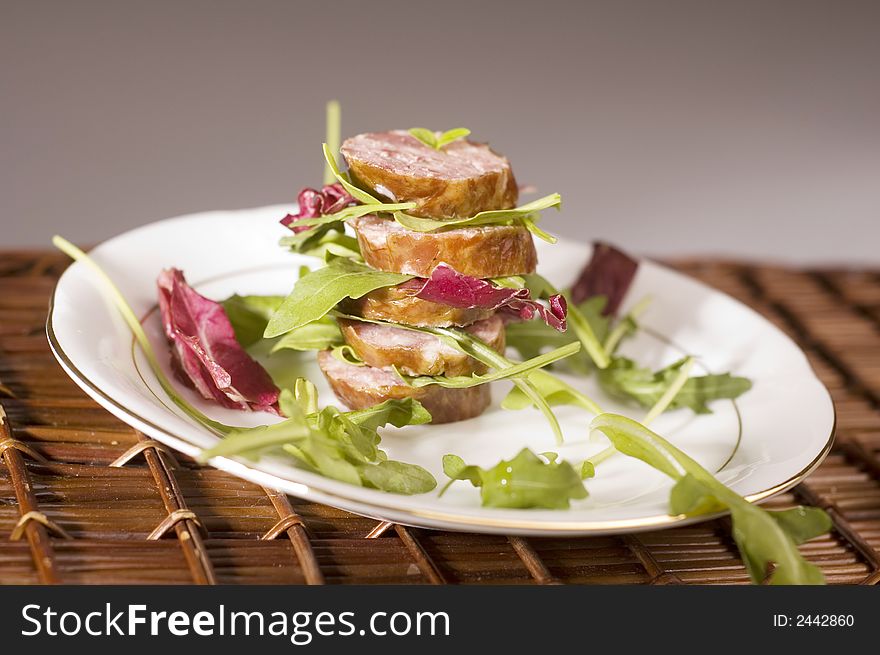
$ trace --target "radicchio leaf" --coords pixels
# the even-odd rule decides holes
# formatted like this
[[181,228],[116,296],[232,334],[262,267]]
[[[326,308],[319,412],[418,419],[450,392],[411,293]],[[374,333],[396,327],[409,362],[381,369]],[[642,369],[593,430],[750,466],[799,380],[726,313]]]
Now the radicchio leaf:
[[165,334],[172,348],[172,364],[176,374],[183,382],[192,386],[206,399],[213,400],[226,407],[234,409],[277,412],[279,391],[264,368],[246,353],[235,337],[234,330],[222,305],[200,295],[187,284],[182,271],[172,267],[161,272],[157,280],[160,310]]
[[638,270],[638,261],[611,245],[603,242],[594,242],[593,254],[590,260],[580,273],[571,290],[571,299],[577,305],[594,296],[604,296],[607,300],[601,314],[614,317]]
[[281,220],[281,224],[291,229],[295,234],[311,229],[310,227],[294,225],[298,220],[306,218],[316,218],[326,215],[335,213],[352,204],[357,202],[338,182],[323,187],[320,191],[312,188],[305,188],[298,194],[298,203],[299,209],[296,214],[289,214]]
[[458,308],[476,308],[494,310],[500,310],[526,320],[539,316],[547,324],[561,332],[566,330],[567,305],[563,296],[557,294],[550,297],[548,301],[549,307],[531,298],[529,290],[525,288],[517,289],[498,287],[485,280],[461,274],[445,263],[440,263],[433,270],[430,277],[415,295],[421,299],[439,303]]

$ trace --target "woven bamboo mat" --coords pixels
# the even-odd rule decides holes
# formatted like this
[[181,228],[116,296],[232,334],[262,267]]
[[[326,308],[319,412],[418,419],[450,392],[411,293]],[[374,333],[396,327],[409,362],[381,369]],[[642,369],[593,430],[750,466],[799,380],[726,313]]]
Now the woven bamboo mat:
[[[647,584],[746,583],[748,579],[724,519],[676,529],[619,537],[522,539],[420,530],[387,524],[279,494],[174,455],[126,426],[86,397],[56,364],[45,341],[44,326],[49,295],[67,260],[46,252],[0,252],[0,404],[8,416],[0,437],[0,583],[523,583]],[[802,271],[728,263],[688,261],[675,266],[752,305],[799,342],[834,397],[838,412],[838,439],[826,462],[801,485],[767,504],[779,508],[796,502],[824,506],[834,519],[834,532],[803,545],[804,554],[823,569],[830,583],[880,583],[880,271]]]

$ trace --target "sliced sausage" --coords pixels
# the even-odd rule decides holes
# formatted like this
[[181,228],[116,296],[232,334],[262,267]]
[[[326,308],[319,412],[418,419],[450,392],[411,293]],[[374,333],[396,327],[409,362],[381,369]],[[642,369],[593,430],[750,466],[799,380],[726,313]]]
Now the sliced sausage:
[[370,407],[389,399],[417,398],[432,415],[432,423],[447,423],[475,417],[481,414],[491,402],[489,384],[462,389],[449,389],[434,385],[416,389],[404,384],[391,370],[349,364],[334,357],[330,351],[320,351],[318,355],[318,364],[338,399],[350,409],[362,409]]
[[462,274],[479,278],[488,278],[534,273],[537,263],[537,255],[531,233],[523,226],[487,226],[467,227],[427,233],[417,232],[404,227],[392,219],[370,215],[351,220],[365,262],[371,267],[385,271],[409,274],[427,278],[437,264],[444,262]]
[[422,299],[415,296],[425,283],[423,279],[414,279],[402,284],[390,287],[379,288],[358,299],[346,299],[340,307],[344,312],[369,319],[386,321],[422,327],[462,327],[492,316],[492,310],[475,308],[458,308]]
[[[405,375],[445,375],[450,377],[484,373],[487,369],[483,364],[444,343],[441,339],[432,335],[406,329],[357,321],[339,319],[339,324],[346,342],[356,351],[363,361],[372,366],[381,368],[395,366]],[[505,342],[504,322],[497,315],[468,326],[465,330],[487,344],[499,353],[504,352]]]
[[449,144],[438,150],[426,145],[405,131],[361,134],[343,141],[340,151],[348,164],[352,182],[396,202],[415,202],[419,204],[409,212],[417,216],[437,218],[466,218],[485,210],[506,209],[515,207],[518,197],[518,188],[510,164],[506,158],[493,152],[487,145],[461,140]]

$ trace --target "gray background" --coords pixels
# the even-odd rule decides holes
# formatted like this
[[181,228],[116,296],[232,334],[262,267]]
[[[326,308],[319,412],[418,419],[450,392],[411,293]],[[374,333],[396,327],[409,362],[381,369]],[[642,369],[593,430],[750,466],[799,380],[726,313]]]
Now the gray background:
[[713,254],[798,262],[877,262],[880,242],[880,2],[487,2],[448,0],[393,2],[200,2],[181,2],[3,1],[0,22],[0,246],[44,246],[54,231],[88,244],[158,218],[207,209],[246,207],[292,200],[301,186],[320,183],[324,101],[336,97],[343,103],[343,133],[420,125],[439,129],[463,125],[510,157],[520,182],[564,194],[564,212],[549,215],[544,227],[579,239],[606,238],[647,254]]

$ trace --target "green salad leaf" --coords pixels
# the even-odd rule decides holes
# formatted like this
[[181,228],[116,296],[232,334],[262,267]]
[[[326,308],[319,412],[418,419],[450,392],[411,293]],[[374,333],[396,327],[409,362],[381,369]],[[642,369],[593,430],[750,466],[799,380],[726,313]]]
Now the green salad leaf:
[[[474,336],[462,330],[453,328],[425,327],[409,326],[344,314],[337,311],[332,314],[338,317],[383,325],[388,325],[403,329],[416,331],[437,336],[444,343],[484,364],[488,367],[500,371],[513,367],[517,363],[508,359]],[[564,439],[560,425],[549,404],[532,382],[528,378],[527,374],[521,373],[510,378],[536,408],[543,413],[554,433],[557,443],[562,443]]]
[[[339,102],[335,100],[327,101],[326,107],[325,124],[326,142],[331,153],[335,153],[339,151],[341,139],[341,107]],[[333,184],[334,174],[330,168],[329,164],[325,164],[323,179],[323,185]]]
[[326,265],[299,278],[291,292],[272,316],[263,335],[268,338],[279,336],[327,315],[337,304],[346,298],[358,298],[378,288],[397,285],[410,279],[414,276],[379,271],[347,258],[332,258]]
[[279,240],[279,246],[287,248],[292,252],[300,254],[310,254],[314,252],[320,252],[320,244],[325,239],[333,239],[333,235],[342,234],[344,229],[344,225],[337,221],[335,223],[313,228],[299,232],[286,235]]
[[221,303],[232,325],[236,339],[243,347],[247,348],[263,338],[263,333],[270,317],[283,301],[284,296],[268,295],[270,296],[249,295],[243,296],[236,294],[221,302]]
[[381,200],[375,197],[368,192],[352,184],[348,176],[340,170],[334,154],[331,150],[327,143],[323,143],[323,151],[326,163],[332,175],[343,187],[349,194],[361,203],[366,205],[373,204],[381,204]]
[[439,150],[450,143],[465,138],[470,135],[471,131],[466,128],[454,128],[439,134],[426,128],[417,127],[407,130],[410,134],[429,147]]
[[436,481],[429,472],[417,465],[391,460],[378,446],[381,441],[378,429],[390,425],[398,427],[428,423],[432,416],[413,398],[388,400],[369,409],[344,412],[332,406],[317,410],[317,394],[313,384],[305,380],[298,380],[294,391],[284,390],[278,402],[288,418],[274,425],[233,429],[215,446],[200,453],[198,460],[204,462],[214,457],[242,456],[254,458],[278,448],[294,458],[303,467],[325,476],[352,484],[402,494],[424,493],[436,488]]
[[365,362],[360,357],[353,347],[348,344],[338,344],[332,346],[331,355],[338,360],[344,363],[356,366],[366,366]]
[[486,507],[568,509],[571,500],[586,498],[588,494],[578,473],[567,461],[557,461],[555,453],[545,454],[543,458],[524,448],[512,460],[503,460],[487,470],[474,465],[467,465],[458,455],[446,454],[443,459],[444,472],[451,479],[441,492],[441,496],[455,480],[467,480],[480,489],[482,505]]
[[[549,348],[557,348],[577,336],[585,348],[562,362],[571,372],[586,375],[598,369],[598,379],[604,391],[615,398],[635,401],[643,407],[652,408],[670,387],[688,358],[683,358],[657,372],[641,367],[631,359],[614,354],[622,339],[638,330],[637,318],[646,306],[648,298],[636,303],[628,313],[613,325],[608,317],[601,314],[607,301],[603,296],[595,296],[575,306],[569,305],[568,319],[572,334],[558,332],[537,322],[510,323],[506,328],[507,344],[525,358],[532,358]],[[690,408],[697,414],[711,413],[708,403],[720,399],[735,399],[751,388],[751,381],[725,373],[690,377],[666,409]],[[525,402],[519,390],[513,390],[502,405],[510,409],[520,408]]]
[[670,513],[691,515],[728,509],[731,514],[734,537],[753,583],[763,582],[775,563],[769,580],[771,584],[823,584],[824,577],[820,569],[805,560],[796,546],[831,529],[830,517],[820,508],[799,507],[779,512],[766,510],[749,502],[724,485],[698,463],[667,441],[636,421],[619,415],[603,414],[593,419],[590,428],[606,435],[620,452],[639,459],[674,479],[676,483],[671,493]]
[[516,363],[509,367],[496,370],[492,373],[482,375],[460,376],[428,376],[404,377],[404,382],[413,387],[422,387],[430,385],[436,385],[448,388],[466,388],[523,375],[578,352],[581,344],[574,342],[549,352],[523,362]]
[[639,327],[638,319],[651,302],[651,297],[645,297],[635,304],[607,333],[603,341],[603,346],[605,350],[609,355],[613,355],[622,341],[626,338],[633,335],[638,331]]
[[[583,348],[580,354],[566,360],[565,364],[576,373],[586,374],[596,367],[601,368],[608,366],[610,359],[602,343],[609,331],[608,319],[601,314],[605,301],[605,297],[597,296],[576,306],[569,301],[568,306],[568,331],[561,333],[549,326],[537,321],[514,322],[507,325],[506,332],[507,346],[516,349],[523,358],[532,358],[549,347],[553,348],[577,340],[582,344]],[[540,276],[524,276],[526,285],[535,297],[545,298],[557,292],[553,285]]]
[[[593,400],[558,377],[542,370],[538,370],[528,373],[528,379],[531,384],[550,406],[571,405],[580,407],[594,414],[601,414],[601,409]],[[521,388],[514,386],[502,402],[502,408],[510,410],[518,410],[527,408],[533,405],[532,399],[524,393]]]
[[[426,330],[441,337],[461,352],[470,356],[491,368],[501,371],[511,367],[515,364],[486,344],[465,331],[451,328],[423,328]],[[550,425],[557,443],[562,443],[564,439],[559,423],[549,404],[530,380],[526,374],[510,378],[515,386],[520,389],[538,410],[542,412]]]
[[431,473],[419,466],[394,460],[385,460],[360,468],[360,474],[364,486],[402,495],[411,495],[425,493],[434,489],[438,483]]
[[[683,358],[658,371],[640,367],[632,360],[624,357],[616,356],[609,367],[598,372],[598,379],[603,389],[610,395],[617,398],[635,400],[640,406],[651,407],[660,399],[675,379],[680,369],[688,359]],[[707,403],[719,399],[735,399],[751,388],[750,379],[724,374],[689,377],[670,404],[668,409],[689,408],[698,414],[712,413]]]
[[[331,214],[331,219],[309,229],[287,235],[279,239],[279,245],[288,249],[292,252],[322,258],[329,253],[334,255],[348,257],[360,260],[361,256],[359,245],[357,239],[346,234],[344,223]],[[319,219],[307,219],[310,220],[320,220],[328,217],[324,216]]]
[[[583,345],[596,367],[603,369],[610,364],[609,356],[598,336],[594,327],[595,319],[589,314],[585,314],[580,306],[574,306],[569,308],[568,317],[568,323],[574,334]],[[585,309],[590,310],[592,306],[584,302]]]
[[344,344],[343,338],[337,322],[327,315],[286,332],[275,344],[272,348],[272,352],[288,349],[300,351],[321,350],[332,348]]
[[561,197],[557,192],[513,209],[483,211],[472,217],[455,219],[438,219],[418,217],[407,214],[402,211],[394,211],[394,219],[406,228],[420,232],[432,232],[437,230],[490,225],[506,225],[519,224],[523,225],[538,237],[551,243],[555,243],[556,239],[536,227],[535,222],[540,212],[553,207],[559,208],[561,204]]

